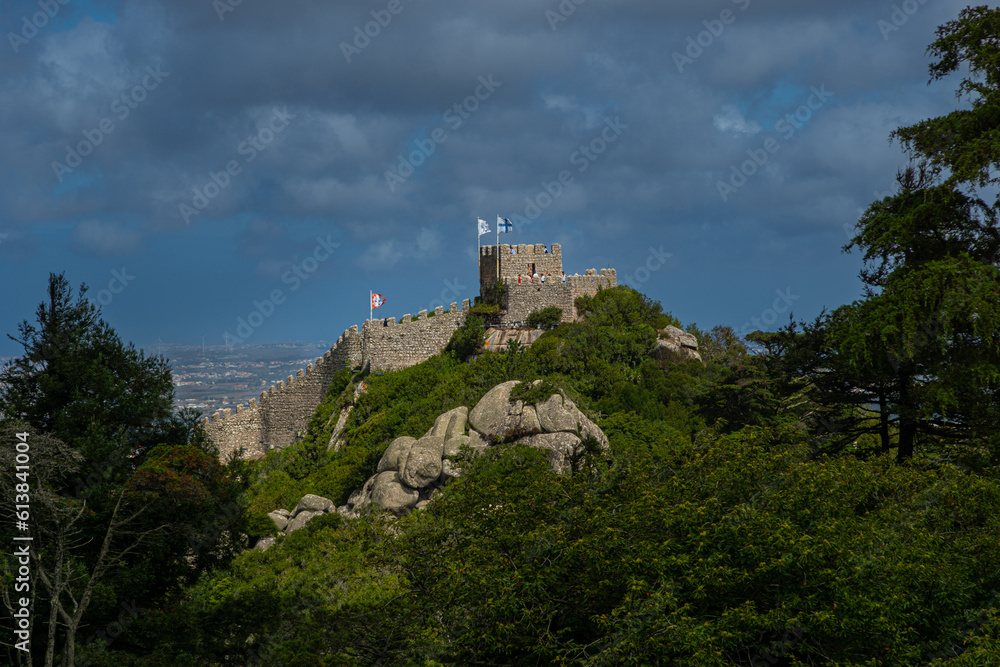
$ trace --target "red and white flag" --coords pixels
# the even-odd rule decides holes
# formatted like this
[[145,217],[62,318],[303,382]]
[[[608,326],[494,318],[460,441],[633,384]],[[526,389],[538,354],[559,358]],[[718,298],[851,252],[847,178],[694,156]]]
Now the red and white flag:
[[371,298],[371,306],[373,309],[377,309],[386,303],[386,298],[380,294],[372,293]]

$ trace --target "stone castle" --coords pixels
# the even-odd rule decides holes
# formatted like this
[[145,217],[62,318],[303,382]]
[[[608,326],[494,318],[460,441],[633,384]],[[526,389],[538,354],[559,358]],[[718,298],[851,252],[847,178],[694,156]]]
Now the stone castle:
[[499,279],[505,288],[499,325],[503,327],[515,327],[521,325],[531,313],[552,306],[562,308],[562,322],[574,322],[577,316],[574,301],[577,297],[596,294],[597,290],[617,286],[616,269],[586,270],[584,275],[565,275],[563,271],[561,245],[553,244],[550,250],[544,244],[526,245],[503,245],[498,246],[485,246],[480,249],[480,286],[482,295],[498,284],[497,268],[499,263]]
[[[220,457],[225,459],[235,452],[250,457],[260,456],[270,448],[281,448],[292,444],[306,429],[309,420],[323,399],[334,376],[345,367],[385,371],[400,370],[420,363],[442,351],[455,331],[463,324],[470,307],[470,300],[464,300],[461,308],[453,302],[447,312],[440,306],[430,313],[422,309],[415,318],[408,314],[398,318],[367,320],[360,329],[355,325],[349,328],[323,357],[263,392],[246,407],[240,405],[234,410],[226,409],[205,419],[205,431],[219,449]],[[519,328],[531,313],[552,306],[561,308],[563,322],[574,322],[577,316],[573,299],[618,285],[615,269],[588,270],[582,275],[563,274],[560,244],[508,245],[482,247],[480,251],[480,288],[483,295],[502,282],[505,287],[498,324],[500,328]]]

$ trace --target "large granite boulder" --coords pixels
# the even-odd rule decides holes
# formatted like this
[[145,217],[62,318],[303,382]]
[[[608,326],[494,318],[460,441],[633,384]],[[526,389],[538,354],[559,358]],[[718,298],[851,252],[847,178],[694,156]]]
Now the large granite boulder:
[[405,462],[399,470],[399,477],[402,482],[413,488],[424,488],[437,480],[441,473],[445,439],[441,436],[435,435],[425,435],[414,443],[410,449]]
[[265,551],[274,545],[276,541],[276,538],[272,536],[268,536],[260,539],[255,546],[254,549],[260,551]]
[[394,471],[385,471],[376,476],[371,493],[371,501],[380,505],[385,509],[397,515],[404,514],[416,505],[420,497],[419,491],[399,481],[398,473]]
[[452,437],[464,435],[468,416],[468,408],[463,405],[439,416],[431,430],[432,434],[444,437],[446,441]]
[[[314,494],[307,494],[301,498],[295,509],[290,512],[282,508],[272,511],[268,515],[274,523],[280,535],[287,535],[305,526],[312,519],[325,513],[339,513],[338,509],[334,503],[328,499]],[[275,537],[268,537],[261,540],[255,548],[262,550],[266,550],[275,543]]]
[[411,447],[416,442],[415,438],[408,436],[402,436],[395,439],[386,450],[377,467],[377,472],[381,473],[390,470],[398,471],[405,462]]
[[290,520],[285,529],[285,533],[289,534],[305,526],[308,522],[310,520],[316,516],[322,515],[325,512],[319,511],[306,510],[295,514],[294,518]]
[[534,406],[526,405],[520,400],[511,400],[510,392],[519,382],[509,381],[496,386],[484,395],[469,414],[469,424],[486,439],[499,438],[507,441],[513,436],[521,437],[543,432]]
[[336,506],[333,502],[326,498],[312,494],[307,494],[301,498],[295,509],[293,510],[292,515],[295,516],[304,511],[312,511],[324,513],[334,511]]
[[563,432],[547,433],[534,435],[518,440],[519,443],[532,447],[550,450],[550,461],[555,471],[561,473],[570,471],[572,456],[582,441],[574,433]]
[[571,400],[559,394],[554,394],[537,405],[536,409],[542,429],[546,433],[566,432],[571,433],[581,432],[585,435],[592,435],[605,449],[609,444],[607,438],[598,426],[583,414]]
[[658,364],[662,368],[666,369],[675,364],[695,361],[704,364],[699,352],[697,339],[693,335],[673,326],[669,326],[658,332],[659,336],[656,344],[649,354]]
[[268,515],[275,524],[277,531],[284,531],[289,522],[288,512],[285,510],[285,514],[281,514],[277,511],[271,511]]

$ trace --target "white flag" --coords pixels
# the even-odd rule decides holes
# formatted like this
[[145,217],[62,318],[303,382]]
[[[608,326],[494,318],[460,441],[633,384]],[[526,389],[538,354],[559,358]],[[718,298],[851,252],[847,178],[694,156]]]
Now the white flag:
[[490,230],[487,221],[478,218],[479,232],[479,237],[485,234],[490,233]]

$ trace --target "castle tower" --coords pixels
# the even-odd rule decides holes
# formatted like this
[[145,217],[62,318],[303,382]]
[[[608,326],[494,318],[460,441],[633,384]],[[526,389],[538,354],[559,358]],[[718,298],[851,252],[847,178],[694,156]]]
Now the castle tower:
[[[548,248],[545,244],[521,244],[517,245],[503,244],[499,245],[499,257],[500,277],[506,282],[512,277],[515,283],[517,276],[527,276],[537,273],[541,276],[550,273],[554,276],[561,276],[563,271],[561,245],[557,243]],[[480,282],[483,289],[494,286],[497,281],[497,246],[483,246],[481,250],[480,263]]]
[[[562,309],[562,322],[574,322],[577,316],[574,301],[579,296],[593,296],[598,290],[617,286],[616,269],[588,269],[581,275],[564,276],[561,248],[561,244],[553,243],[550,248],[543,244],[529,244],[490,246],[483,246],[480,251],[480,280],[481,294],[485,294],[495,288],[499,279],[505,287],[503,306],[505,311],[500,318],[500,327],[513,327],[522,325],[531,313],[553,306]],[[537,273],[539,280],[533,278]]]

